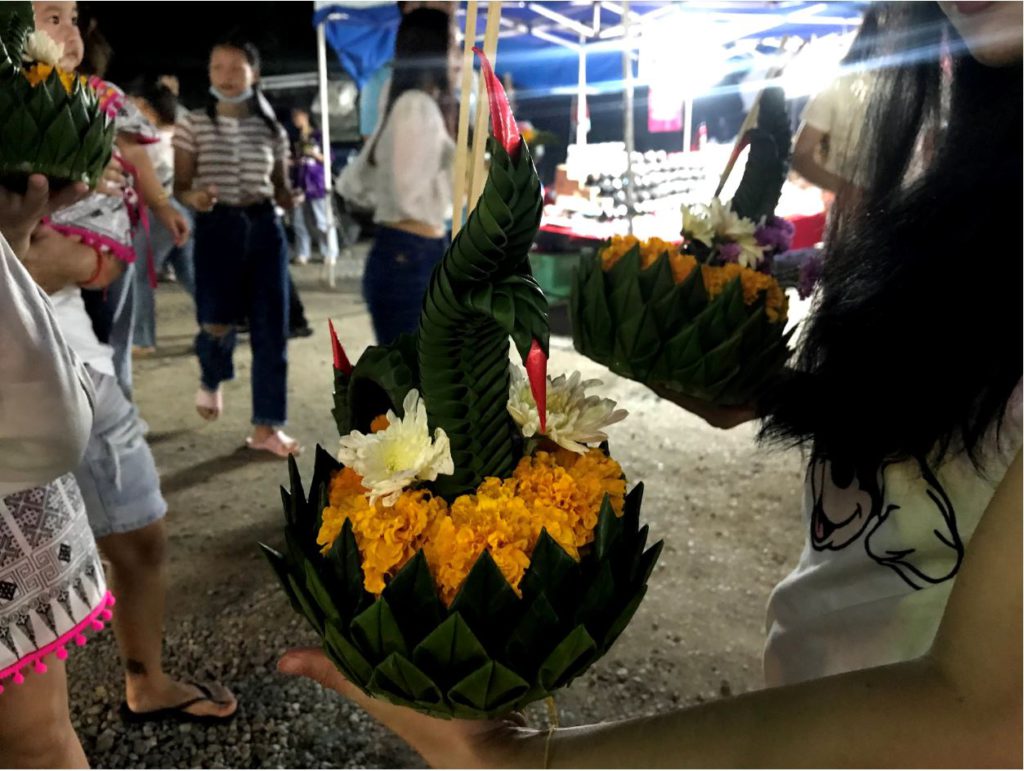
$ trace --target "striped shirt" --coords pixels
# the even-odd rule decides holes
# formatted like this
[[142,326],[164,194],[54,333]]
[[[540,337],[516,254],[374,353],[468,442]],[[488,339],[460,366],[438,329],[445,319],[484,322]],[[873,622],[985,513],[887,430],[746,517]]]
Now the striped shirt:
[[272,175],[275,164],[281,161],[287,169],[289,154],[289,142],[284,129],[278,124],[273,135],[260,115],[251,115],[241,119],[219,116],[216,127],[204,110],[193,110],[184,115],[176,124],[173,142],[175,149],[193,154],[196,160],[196,171],[192,186],[198,189],[216,185],[218,202],[231,205],[246,205],[273,198],[274,192]]

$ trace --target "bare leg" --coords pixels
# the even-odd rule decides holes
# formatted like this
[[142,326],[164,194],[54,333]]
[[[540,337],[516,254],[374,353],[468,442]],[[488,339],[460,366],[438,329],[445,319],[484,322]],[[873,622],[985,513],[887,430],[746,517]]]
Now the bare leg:
[[[196,399],[196,407],[198,414],[206,420],[211,421],[216,420],[220,415],[223,409],[223,403],[220,388],[215,391],[210,391],[202,385]],[[232,325],[209,324],[202,324],[202,330],[209,335],[218,339],[225,337],[235,329]]]
[[[145,712],[175,706],[202,694],[195,686],[172,679],[162,669],[163,624],[166,592],[166,535],[164,521],[160,520],[144,528],[127,533],[109,535],[99,541],[100,549],[111,564],[111,588],[118,600],[113,627],[125,666],[126,698],[129,708],[136,712]],[[212,688],[215,701],[201,701],[185,710],[196,715],[228,716],[236,710],[237,703],[230,691],[219,685]]]
[[42,675],[27,669],[24,683],[18,685],[10,684],[0,696],[0,768],[88,768],[88,762],[70,720],[65,663],[51,656],[47,660],[48,671]]

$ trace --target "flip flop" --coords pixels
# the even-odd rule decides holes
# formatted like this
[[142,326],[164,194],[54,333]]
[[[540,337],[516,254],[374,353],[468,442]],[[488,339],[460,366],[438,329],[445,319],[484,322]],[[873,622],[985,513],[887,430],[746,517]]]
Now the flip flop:
[[297,441],[278,430],[258,443],[251,437],[246,437],[246,445],[250,450],[259,451],[265,451],[284,459],[288,459],[289,455],[299,456],[302,450]]
[[204,725],[223,725],[231,722],[237,714],[237,708],[228,716],[208,715],[199,715],[184,711],[190,707],[201,702],[208,701],[214,704],[225,704],[213,697],[212,691],[205,685],[198,683],[189,683],[201,691],[203,695],[192,698],[174,706],[143,712],[136,712],[130,709],[127,702],[122,702],[119,711],[122,721],[127,724],[140,724],[154,722],[165,722],[192,723]]
[[[223,413],[223,396],[222,392],[219,388],[215,391],[210,391],[200,386],[196,394],[195,405],[198,413],[203,419],[211,422],[217,419]],[[212,415],[206,415],[201,410],[207,410],[213,413]]]

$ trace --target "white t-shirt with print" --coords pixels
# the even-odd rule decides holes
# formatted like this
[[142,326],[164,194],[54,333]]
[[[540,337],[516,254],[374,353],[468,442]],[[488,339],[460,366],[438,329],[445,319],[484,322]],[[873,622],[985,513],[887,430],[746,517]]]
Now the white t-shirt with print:
[[768,637],[764,653],[765,678],[769,687],[913,659],[929,651],[970,539],[1003,476],[1021,446],[1021,387],[1019,383],[1009,402],[1000,432],[992,431],[985,443],[984,475],[963,455],[953,456],[934,469],[917,460],[859,469],[823,460],[812,461],[806,476],[804,522],[809,536],[796,569],[775,588],[769,600],[767,615]]

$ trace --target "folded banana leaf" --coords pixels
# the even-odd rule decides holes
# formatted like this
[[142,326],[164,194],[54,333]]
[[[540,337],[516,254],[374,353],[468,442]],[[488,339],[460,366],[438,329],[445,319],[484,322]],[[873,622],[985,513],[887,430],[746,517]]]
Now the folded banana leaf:
[[350,522],[346,522],[332,550],[324,557],[314,545],[331,475],[341,467],[318,447],[312,486],[307,497],[294,462],[290,463],[291,490],[282,492],[286,517],[285,552],[261,545],[289,600],[322,639],[325,652],[348,679],[370,695],[444,718],[495,718],[547,696],[573,681],[610,648],[638,608],[663,543],[646,546],[647,528],[638,526],[644,486],[638,484],[626,497],[622,516],[616,516],[606,498],[600,513],[593,544],[583,550],[578,563],[543,531],[517,595],[486,551],[481,554],[449,608],[439,598],[424,555],[421,551],[390,580],[379,598],[364,591],[361,559]]
[[765,315],[763,298],[747,306],[737,278],[713,299],[708,296],[700,270],[694,270],[679,285],[673,281],[668,256],[662,255],[646,268],[641,268],[639,250],[633,249],[605,272],[598,256],[581,258],[569,303],[575,349],[620,375],[643,383],[665,385],[685,395],[722,405],[747,404],[783,367],[789,355],[784,321],[769,321]]

